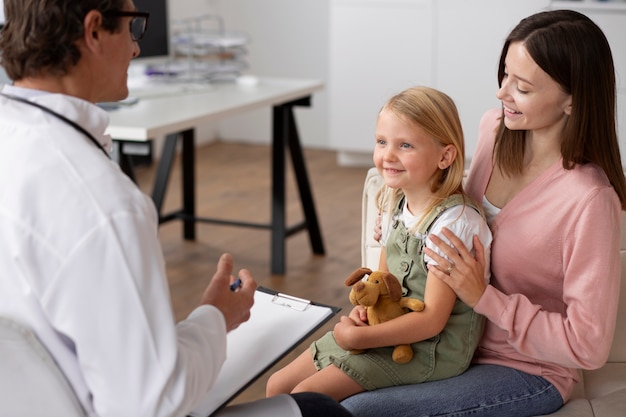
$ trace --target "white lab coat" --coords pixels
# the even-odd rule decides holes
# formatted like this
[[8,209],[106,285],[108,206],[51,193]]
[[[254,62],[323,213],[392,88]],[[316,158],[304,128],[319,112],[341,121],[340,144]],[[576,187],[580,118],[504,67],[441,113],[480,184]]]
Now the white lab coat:
[[[9,315],[32,327],[54,356],[90,415],[99,417],[128,416],[183,416],[197,404],[212,386],[226,357],[226,329],[223,315],[213,306],[198,307],[182,322],[175,325],[161,249],[157,236],[158,220],[152,200],[138,189],[113,161],[109,160],[83,133],[39,109],[0,96],[0,314]],[[56,94],[46,94],[5,86],[4,92],[26,96],[78,123],[92,134],[105,148],[110,149],[111,141],[104,133],[108,123],[108,114],[96,106],[77,98]]]

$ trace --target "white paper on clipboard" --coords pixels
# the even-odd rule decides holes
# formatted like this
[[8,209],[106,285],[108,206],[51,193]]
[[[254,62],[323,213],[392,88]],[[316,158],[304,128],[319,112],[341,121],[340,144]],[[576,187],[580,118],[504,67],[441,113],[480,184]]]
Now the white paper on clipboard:
[[211,415],[242,391],[260,376],[338,312],[338,308],[313,303],[308,300],[274,292],[260,287],[255,293],[250,319],[228,334],[227,347],[227,358],[209,395],[190,413],[190,417],[206,417]]

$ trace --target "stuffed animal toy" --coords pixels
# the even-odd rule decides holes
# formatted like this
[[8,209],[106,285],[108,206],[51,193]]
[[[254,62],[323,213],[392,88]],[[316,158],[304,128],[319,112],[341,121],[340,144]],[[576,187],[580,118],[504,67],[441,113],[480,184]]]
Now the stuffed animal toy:
[[[371,269],[362,267],[353,272],[345,281],[346,286],[352,286],[349,296],[350,302],[355,306],[360,305],[365,306],[369,325],[374,325],[388,321],[412,310],[418,312],[424,310],[424,303],[420,300],[414,298],[402,297],[402,289],[399,282],[395,276],[389,272],[377,271],[373,272]],[[409,344],[394,346],[392,358],[397,363],[407,363],[413,358],[413,351]],[[361,354],[364,350],[350,350],[350,354]],[[368,274],[367,280],[361,280]]]

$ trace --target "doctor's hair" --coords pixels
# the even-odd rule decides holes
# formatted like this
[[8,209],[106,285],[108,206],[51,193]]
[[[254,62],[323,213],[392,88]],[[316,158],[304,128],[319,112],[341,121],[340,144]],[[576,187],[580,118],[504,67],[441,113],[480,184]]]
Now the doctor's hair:
[[[533,61],[558,84],[564,92],[571,95],[572,108],[562,132],[561,154],[564,169],[572,169],[575,165],[591,163],[598,165],[605,173],[620,198],[622,209],[626,209],[626,182],[624,178],[616,129],[616,81],[614,63],[609,43],[603,32],[588,16],[572,10],[554,10],[536,13],[520,21],[506,39],[501,53],[498,70],[498,85],[501,86],[506,73],[505,61],[510,45],[516,42],[522,43]],[[520,130],[513,131],[506,128],[503,116],[497,131],[494,158],[504,175],[513,175],[521,172],[523,167],[526,131]]]
[[102,23],[103,28],[113,33],[121,30],[120,18],[106,13],[112,11],[121,11],[128,0],[4,0],[5,14],[5,25],[0,33],[0,63],[5,69],[8,76],[15,81],[25,78],[49,74],[59,76],[67,74],[70,68],[79,62],[81,55],[75,43],[84,35],[83,23],[85,17],[90,10],[98,10],[103,14]]
[[[429,87],[417,86],[405,90],[390,98],[381,110],[388,110],[400,119],[419,127],[428,135],[441,146],[453,145],[456,149],[456,157],[448,168],[438,171],[438,176],[433,182],[431,191],[436,195],[436,199],[427,212],[449,196],[457,193],[465,196],[462,184],[464,172],[465,156],[464,136],[462,126],[456,105],[448,95],[438,90]],[[384,185],[378,195],[378,208],[385,211],[390,210],[403,195],[400,189],[393,190]]]

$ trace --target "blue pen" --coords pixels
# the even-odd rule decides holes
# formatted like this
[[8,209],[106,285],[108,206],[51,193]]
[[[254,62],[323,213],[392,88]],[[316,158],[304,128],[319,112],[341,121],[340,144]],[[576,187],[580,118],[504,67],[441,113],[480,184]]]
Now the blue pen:
[[237,278],[234,282],[230,284],[230,290],[232,291],[236,291],[237,289],[241,287],[242,282],[240,278]]
[[145,74],[148,76],[175,76],[178,74],[174,71],[159,70],[157,69],[150,68],[146,69]]

